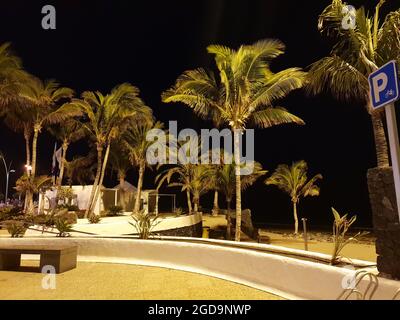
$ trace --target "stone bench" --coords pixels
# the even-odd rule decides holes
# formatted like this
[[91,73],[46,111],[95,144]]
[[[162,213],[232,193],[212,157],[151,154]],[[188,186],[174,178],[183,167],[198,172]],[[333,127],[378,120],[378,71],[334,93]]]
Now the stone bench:
[[9,246],[0,246],[0,270],[16,270],[20,267],[22,254],[35,254],[40,255],[40,270],[42,270],[44,266],[53,266],[56,273],[61,273],[76,268],[77,260],[77,246],[46,245],[13,245]]

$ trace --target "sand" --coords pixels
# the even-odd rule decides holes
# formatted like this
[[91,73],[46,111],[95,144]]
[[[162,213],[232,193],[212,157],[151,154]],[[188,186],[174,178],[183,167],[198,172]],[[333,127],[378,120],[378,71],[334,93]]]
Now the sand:
[[[237,300],[241,299],[260,300],[280,300],[281,298],[263,291],[220,279],[193,273],[162,268],[115,264],[91,263],[78,263],[77,268],[56,276],[56,289],[43,289],[41,285],[44,276],[28,268],[23,268],[24,272],[0,271],[0,299],[28,299],[55,299],[59,300],[68,299],[80,300],[89,299],[135,299],[139,300],[156,299],[164,299],[179,300],[183,299],[198,300],[214,299],[219,300]],[[36,262],[24,261],[24,266],[33,266]]]

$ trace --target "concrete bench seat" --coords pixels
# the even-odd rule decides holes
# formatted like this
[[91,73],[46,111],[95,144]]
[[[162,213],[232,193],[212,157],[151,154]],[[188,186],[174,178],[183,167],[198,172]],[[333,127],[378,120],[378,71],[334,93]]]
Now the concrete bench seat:
[[65,245],[11,245],[9,246],[0,246],[0,270],[16,270],[20,267],[22,254],[35,254],[40,255],[40,270],[42,270],[44,266],[53,266],[57,274],[76,268],[77,260],[77,246]]

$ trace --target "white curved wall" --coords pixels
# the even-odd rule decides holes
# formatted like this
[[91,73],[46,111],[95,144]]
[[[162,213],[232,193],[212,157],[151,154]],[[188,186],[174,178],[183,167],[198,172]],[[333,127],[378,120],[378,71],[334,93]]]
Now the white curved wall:
[[[135,223],[133,219],[129,216],[111,217],[104,218],[97,224],[90,224],[87,219],[78,219],[77,224],[73,225],[73,230],[80,232],[89,233],[105,236],[116,236],[120,235],[133,234],[137,233],[136,228],[129,223]],[[196,214],[175,217],[171,217],[159,219],[159,223],[153,228],[153,232],[181,228],[194,225],[202,221],[202,216],[201,212]],[[28,230],[26,234],[27,236],[42,235],[42,233],[34,230]],[[47,230],[55,233],[59,232],[54,228],[50,228]],[[72,232],[70,233],[74,236],[78,236],[81,234]],[[36,228],[40,230],[42,228],[38,227]]]
[[[78,252],[80,261],[84,261],[133,264],[163,267],[199,273],[232,281],[270,292],[291,299],[335,299],[342,291],[342,281],[344,276],[350,274],[351,270],[331,266],[242,248],[234,248],[225,246],[163,240],[141,240],[94,238],[35,238],[9,239],[4,238],[0,240],[0,245],[15,244],[46,244],[67,243],[76,244],[79,248]],[[379,299],[391,299],[400,286],[400,282],[380,279],[380,286],[374,298]]]

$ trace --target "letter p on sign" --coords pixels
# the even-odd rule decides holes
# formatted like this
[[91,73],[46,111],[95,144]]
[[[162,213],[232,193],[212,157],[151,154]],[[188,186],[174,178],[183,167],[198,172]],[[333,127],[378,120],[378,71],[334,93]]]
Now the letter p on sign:
[[399,90],[397,68],[395,61],[390,61],[369,76],[369,83],[372,108],[377,109],[397,100],[399,97]]

